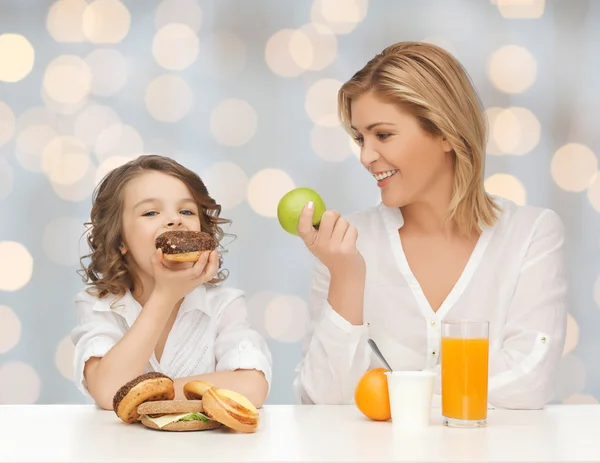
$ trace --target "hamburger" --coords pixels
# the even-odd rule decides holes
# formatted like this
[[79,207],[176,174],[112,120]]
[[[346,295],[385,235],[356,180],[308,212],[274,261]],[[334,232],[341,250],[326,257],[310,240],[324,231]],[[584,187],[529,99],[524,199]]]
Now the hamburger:
[[198,431],[215,429],[221,426],[220,422],[211,419],[205,415],[202,401],[198,400],[166,400],[162,401],[154,401],[142,403],[137,410],[140,416],[141,424],[149,428],[167,431]]
[[197,262],[202,252],[209,252],[217,248],[218,243],[216,239],[206,232],[181,230],[172,230],[163,233],[156,238],[155,243],[156,248],[161,250],[163,254],[163,259],[176,262]]

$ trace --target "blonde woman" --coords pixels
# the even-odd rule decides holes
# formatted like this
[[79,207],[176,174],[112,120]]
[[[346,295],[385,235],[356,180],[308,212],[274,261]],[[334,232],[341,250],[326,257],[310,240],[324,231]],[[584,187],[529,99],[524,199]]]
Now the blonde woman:
[[311,226],[312,203],[306,205],[298,228],[305,245],[317,259],[310,290],[311,323],[303,347],[303,359],[297,367],[294,388],[300,403],[337,404],[353,403],[355,386],[367,369],[383,366],[367,346],[368,337],[375,340],[394,370],[436,370],[436,394],[439,390],[441,323],[444,319],[473,319],[490,321],[489,405],[497,408],[540,409],[552,398],[553,376],[563,348],[566,328],[566,291],[563,224],[555,211],[529,206],[518,206],[507,200],[487,195],[483,182],[486,136],[485,119],[478,97],[464,69],[451,55],[436,46],[420,43],[399,43],[384,49],[339,90],[339,119],[360,147],[360,161],[381,189],[381,205],[343,217],[333,211],[325,211],[318,231]]

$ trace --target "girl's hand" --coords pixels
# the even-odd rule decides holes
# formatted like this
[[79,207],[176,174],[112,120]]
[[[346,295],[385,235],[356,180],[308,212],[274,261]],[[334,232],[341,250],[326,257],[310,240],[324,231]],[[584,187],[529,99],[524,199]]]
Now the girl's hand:
[[192,267],[179,269],[163,259],[162,250],[158,249],[152,258],[152,265],[153,275],[155,282],[154,291],[175,303],[184,297],[200,285],[211,281],[217,273],[219,268],[219,254],[217,250],[202,252],[199,259]]

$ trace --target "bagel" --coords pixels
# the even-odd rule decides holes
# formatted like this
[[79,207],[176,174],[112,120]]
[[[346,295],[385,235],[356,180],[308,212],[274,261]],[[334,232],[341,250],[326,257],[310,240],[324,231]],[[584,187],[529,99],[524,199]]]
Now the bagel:
[[130,381],[120,388],[113,397],[113,409],[116,415],[122,420],[127,423],[133,423],[139,419],[138,407],[145,402],[163,400],[173,400],[175,395],[174,383],[171,378],[161,373],[155,372],[150,372],[141,375]]

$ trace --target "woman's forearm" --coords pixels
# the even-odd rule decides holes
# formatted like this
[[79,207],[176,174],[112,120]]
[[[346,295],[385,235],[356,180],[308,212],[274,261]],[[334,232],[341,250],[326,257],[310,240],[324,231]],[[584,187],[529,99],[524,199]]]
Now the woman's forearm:
[[365,273],[355,274],[349,274],[337,275],[332,273],[329,287],[328,302],[335,311],[353,325],[363,325],[363,312],[365,283]]

